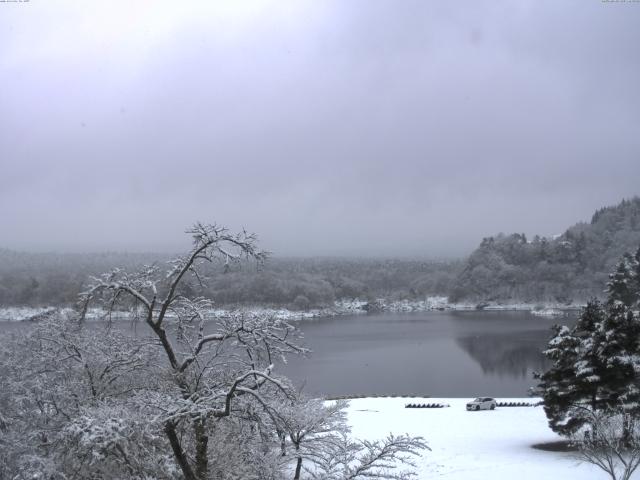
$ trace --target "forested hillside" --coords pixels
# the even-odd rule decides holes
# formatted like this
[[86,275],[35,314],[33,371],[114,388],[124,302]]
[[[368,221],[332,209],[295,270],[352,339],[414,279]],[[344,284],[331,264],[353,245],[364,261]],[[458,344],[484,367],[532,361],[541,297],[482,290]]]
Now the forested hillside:
[[[254,262],[234,266],[225,274],[221,265],[213,265],[206,270],[209,277],[203,290],[196,282],[185,283],[186,293],[206,296],[215,300],[218,305],[257,305],[280,306],[298,309],[329,306],[337,299],[357,297],[363,299],[383,298],[393,300],[423,298],[427,295],[445,295],[450,291],[461,262],[395,259],[283,258],[273,257],[258,269]],[[0,306],[33,306],[72,305],[90,276],[100,274],[116,267],[133,270],[144,264],[165,263],[170,255],[113,253],[95,254],[36,254],[0,249]]]
[[594,296],[601,296],[608,277],[621,255],[626,252],[635,252],[640,244],[640,198],[636,197],[630,200],[625,200],[615,206],[603,208],[596,212],[589,223],[578,223],[556,238],[550,239],[537,236],[530,240],[523,234],[500,235],[483,239],[479,247],[470,255],[456,279],[451,296],[451,300],[492,301],[523,301],[582,302]]
[[[483,239],[479,247],[464,261],[436,261],[397,259],[293,258],[272,257],[259,268],[254,264],[240,265],[223,274],[221,266],[211,266],[208,271],[210,278],[203,290],[197,283],[185,284],[189,294],[200,294],[214,299],[218,305],[264,305],[303,309],[328,306],[336,300],[347,298],[402,300],[422,299],[431,295],[448,295],[452,301],[553,302],[583,302],[593,296],[600,296],[610,271],[623,253],[636,251],[640,242],[640,198],[634,198],[597,211],[589,223],[578,223],[556,238],[535,237],[528,240],[524,234],[499,235]],[[71,305],[90,276],[118,267],[132,270],[144,264],[163,263],[169,259],[170,255],[113,253],[91,254],[35,254],[0,249],[0,306],[25,306]]]

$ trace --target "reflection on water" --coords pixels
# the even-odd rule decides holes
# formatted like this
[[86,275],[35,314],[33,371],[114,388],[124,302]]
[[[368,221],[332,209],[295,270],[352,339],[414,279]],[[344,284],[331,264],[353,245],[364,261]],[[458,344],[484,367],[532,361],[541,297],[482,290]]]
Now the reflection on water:
[[548,335],[541,332],[531,331],[533,332],[523,332],[520,336],[515,334],[495,335],[479,335],[457,338],[456,343],[478,363],[484,374],[495,374],[501,376],[510,376],[516,378],[530,378],[533,371],[544,371],[549,364],[541,352],[540,345],[544,345]]
[[284,368],[286,374],[305,387],[311,393],[334,395],[365,394],[415,394],[437,396],[524,396],[535,383],[532,372],[543,370],[546,364],[541,352],[549,338],[551,325],[558,322],[573,323],[573,318],[550,319],[537,317],[525,312],[426,312],[409,314],[395,314],[385,313],[366,316],[340,317],[301,324],[307,343],[314,353],[308,360],[293,362]]

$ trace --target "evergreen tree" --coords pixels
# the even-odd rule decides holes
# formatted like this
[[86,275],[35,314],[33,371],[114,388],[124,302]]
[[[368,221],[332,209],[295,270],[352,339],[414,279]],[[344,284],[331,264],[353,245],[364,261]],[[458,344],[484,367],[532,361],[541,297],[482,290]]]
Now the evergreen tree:
[[[631,255],[625,254],[610,277],[608,288],[609,298],[604,306],[595,300],[590,302],[582,312],[575,326],[571,330],[567,327],[555,327],[555,334],[544,353],[553,363],[550,369],[537,377],[540,381],[537,392],[543,399],[550,427],[559,434],[570,435],[591,419],[593,411],[621,409],[635,416],[640,415],[640,315],[632,309],[640,296],[640,287],[638,283],[638,260]],[[635,256],[640,257],[640,250]]]
[[635,305],[638,301],[640,293],[638,286],[638,272],[639,266],[636,257],[626,253],[617,264],[614,272],[609,275],[609,281],[607,285],[608,303],[613,304],[618,302],[630,307]]
[[640,302],[640,246],[639,246],[634,256],[635,266],[634,274],[636,291],[638,292],[637,302]]
[[575,366],[578,353],[579,339],[573,335],[572,331],[565,326],[555,326],[554,329],[555,334],[550,341],[547,350],[543,353],[554,362],[552,367],[543,374],[535,374],[540,381],[538,392],[542,397],[544,404],[544,409],[548,419],[550,427],[555,431],[561,433],[571,433],[582,424],[580,420],[569,414],[576,400],[572,386],[575,375]]
[[606,378],[604,374],[605,364],[600,354],[602,341],[601,326],[606,314],[604,306],[596,300],[592,300],[587,305],[580,316],[573,330],[573,334],[579,339],[579,343],[575,368],[575,376],[572,387],[581,405],[587,403],[592,410],[598,409],[602,400],[602,392],[605,388]]
[[551,429],[559,433],[567,435],[572,433],[583,425],[587,420],[587,410],[598,409],[604,380],[602,374],[604,365],[598,354],[600,345],[598,331],[604,315],[604,309],[598,301],[591,301],[585,308],[575,326],[571,329],[565,326],[554,326],[555,334],[548,344],[548,348],[544,353],[553,363],[552,367],[544,373],[536,375],[540,381],[536,392],[542,396],[545,410]]
[[600,326],[601,336],[599,355],[604,366],[602,376],[606,380],[602,394],[604,402],[608,407],[621,406],[625,411],[640,413],[640,317],[629,308],[621,303],[616,303],[609,306],[606,317]]

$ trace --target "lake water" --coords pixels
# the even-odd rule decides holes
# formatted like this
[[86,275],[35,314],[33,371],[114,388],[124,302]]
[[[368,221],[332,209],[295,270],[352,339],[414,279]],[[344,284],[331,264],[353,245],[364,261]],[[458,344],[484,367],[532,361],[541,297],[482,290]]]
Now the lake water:
[[[534,316],[527,312],[453,312],[449,311],[402,314],[382,313],[306,320],[298,324],[304,335],[304,343],[314,352],[307,358],[291,358],[288,365],[280,366],[278,371],[287,375],[310,395],[425,395],[437,397],[471,397],[476,396],[517,397],[526,396],[530,387],[536,383],[531,373],[544,369],[546,364],[541,352],[550,336],[550,328],[555,323],[574,323],[574,317],[550,318]],[[28,328],[28,323],[0,322],[0,333]]]
[[530,387],[534,385],[533,372],[543,370],[547,365],[541,353],[549,338],[551,326],[556,323],[574,323],[574,317],[550,318],[531,315],[527,312],[451,311],[402,314],[387,313],[319,319],[300,324],[307,344],[314,352],[308,359],[292,361],[284,369],[284,373],[299,384],[305,383],[305,390],[311,394],[340,395],[395,394],[461,397],[485,396],[514,397],[526,396]]

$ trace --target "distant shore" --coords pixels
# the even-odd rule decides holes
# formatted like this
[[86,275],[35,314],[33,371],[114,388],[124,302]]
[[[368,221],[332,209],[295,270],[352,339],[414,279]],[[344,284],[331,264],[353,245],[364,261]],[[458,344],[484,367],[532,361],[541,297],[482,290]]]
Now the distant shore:
[[[533,303],[522,302],[514,303],[484,303],[480,304],[464,303],[449,303],[447,297],[434,296],[419,300],[408,300],[392,301],[381,299],[372,302],[356,299],[343,300],[337,301],[330,307],[309,309],[304,311],[260,306],[247,306],[232,308],[223,308],[212,310],[210,315],[214,318],[223,318],[242,313],[270,315],[283,320],[295,321],[337,316],[387,312],[402,313],[437,311],[528,311],[535,315],[548,317],[566,315],[567,311],[577,310],[583,307],[583,304],[564,304],[539,302]],[[57,312],[69,314],[73,311],[69,308],[47,307],[0,307],[0,321],[28,321],[37,322]],[[93,309],[87,312],[87,320],[98,320],[107,316],[107,312],[99,309]],[[119,319],[129,319],[134,316],[129,312],[120,311],[112,313],[112,318]]]

